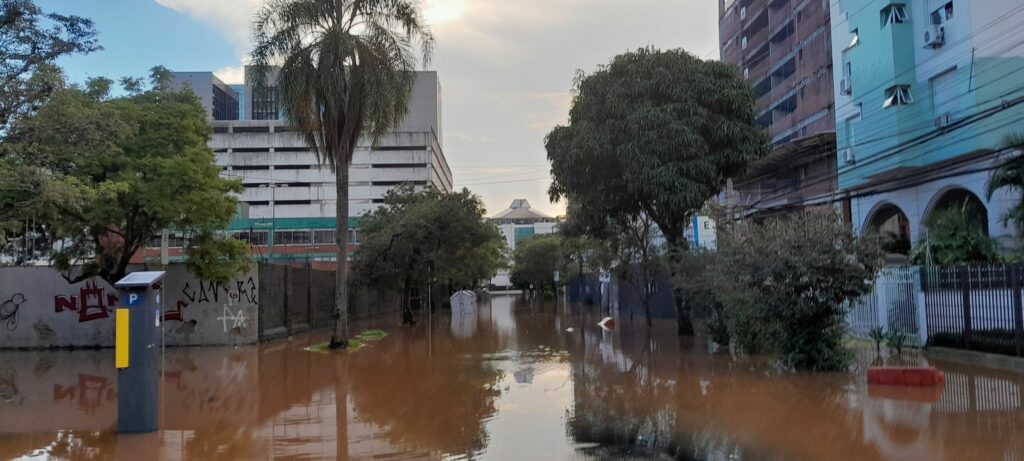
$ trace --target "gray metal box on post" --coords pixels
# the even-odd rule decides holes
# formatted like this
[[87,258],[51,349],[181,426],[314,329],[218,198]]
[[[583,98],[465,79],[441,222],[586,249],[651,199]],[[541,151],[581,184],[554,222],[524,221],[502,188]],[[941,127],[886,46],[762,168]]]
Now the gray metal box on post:
[[118,371],[118,406],[117,429],[119,433],[139,433],[152,432],[158,430],[160,337],[158,328],[160,324],[162,307],[161,303],[162,281],[165,273],[161,271],[131,273],[114,285],[119,291],[119,305],[116,312],[115,343],[115,360]]

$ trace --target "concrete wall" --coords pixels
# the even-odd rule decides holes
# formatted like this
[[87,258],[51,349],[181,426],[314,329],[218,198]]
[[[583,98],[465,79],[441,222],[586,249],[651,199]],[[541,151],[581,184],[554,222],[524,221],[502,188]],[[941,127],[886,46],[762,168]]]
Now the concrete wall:
[[[55,269],[47,267],[0,268],[0,348],[73,347],[112,347],[114,342],[114,311],[118,306],[118,292],[104,280],[94,279],[70,285]],[[166,336],[166,344],[179,346],[256,343],[258,337],[256,328],[258,319],[258,278],[254,272],[240,276],[225,285],[199,280],[182,265],[172,265],[165,278],[163,291],[164,301],[163,325]]]
[[225,284],[203,281],[188,272],[184,265],[174,265],[169,267],[164,287],[166,297],[164,319],[167,345],[177,346],[198,345],[230,345],[255,343],[258,339],[257,331],[259,310],[259,278],[255,268],[245,274],[237,276]]

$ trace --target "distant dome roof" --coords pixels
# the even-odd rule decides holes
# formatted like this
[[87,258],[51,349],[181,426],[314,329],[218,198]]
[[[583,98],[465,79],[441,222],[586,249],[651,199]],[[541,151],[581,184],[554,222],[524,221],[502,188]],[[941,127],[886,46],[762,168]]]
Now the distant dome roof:
[[512,202],[509,208],[495,215],[490,219],[521,220],[549,220],[553,219],[551,216],[532,210],[529,203],[526,199],[517,199]]

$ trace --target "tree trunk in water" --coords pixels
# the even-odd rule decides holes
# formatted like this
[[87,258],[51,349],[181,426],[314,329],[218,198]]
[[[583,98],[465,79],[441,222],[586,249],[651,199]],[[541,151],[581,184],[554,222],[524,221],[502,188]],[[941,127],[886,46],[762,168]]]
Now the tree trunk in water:
[[[694,336],[694,329],[691,318],[691,313],[687,307],[681,290],[673,286],[673,296],[677,318],[678,328],[677,332],[679,336]],[[681,239],[681,232],[680,236],[669,240],[669,256],[670,272],[674,281],[679,277],[678,267],[681,263],[682,257],[682,253],[686,251],[686,241]]]
[[674,294],[677,316],[678,328],[677,332],[679,336],[693,336],[695,333],[691,318],[691,313],[686,307],[686,303],[679,294]]
[[403,289],[403,324],[407,325],[411,325],[415,324],[411,303],[412,299],[411,300],[412,289],[410,285],[409,277],[407,277]]
[[[330,342],[330,349],[346,348],[348,344],[348,322],[349,318],[348,303],[348,246],[349,178],[349,170],[347,160],[338,164],[336,168],[336,229],[337,265],[335,283],[335,325],[333,335]],[[350,156],[342,156],[346,159]]]
[[337,450],[336,459],[343,460],[349,458],[349,441],[348,418],[348,389],[349,385],[345,369],[339,370],[342,366],[335,361],[335,396],[336,436]]

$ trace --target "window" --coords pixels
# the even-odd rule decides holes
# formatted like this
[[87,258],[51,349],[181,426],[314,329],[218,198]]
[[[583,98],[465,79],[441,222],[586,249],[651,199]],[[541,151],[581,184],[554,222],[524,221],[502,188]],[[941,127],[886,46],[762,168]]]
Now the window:
[[903,105],[908,105],[914,102],[911,94],[910,85],[896,85],[889,88],[885,91],[885,99],[883,103],[883,108],[888,108],[892,106]]
[[237,240],[246,242],[250,245],[264,246],[268,244],[267,240],[268,236],[268,231],[240,231],[238,232],[233,232],[231,236]]
[[747,37],[745,36],[743,36],[741,40],[741,47],[742,49],[746,49],[747,47]]
[[747,9],[746,11],[746,6],[741,6],[740,11],[740,18],[741,20],[745,20],[746,19]]
[[745,79],[749,79],[749,68],[744,68],[743,72],[744,78]]
[[846,140],[845,145],[847,147],[856,147],[856,138],[855,123],[861,119],[859,113],[858,115],[848,118],[844,122],[844,132]]
[[424,146],[381,146],[375,147],[371,150],[378,152],[387,151],[418,151],[427,150],[427,146],[423,145]]
[[335,238],[336,234],[334,229],[324,229],[322,230],[314,230],[314,244],[321,245],[331,245],[335,243]]
[[274,231],[274,241],[276,245],[308,245],[312,243],[312,232],[309,230],[300,230],[296,231]]
[[268,126],[236,126],[232,128],[234,133],[268,133],[270,129]]
[[891,4],[882,9],[880,13],[881,17],[881,26],[884,27],[890,24],[899,24],[907,22],[909,20],[909,16],[905,4]]
[[853,29],[851,32],[851,41],[848,47],[848,49],[857,46],[859,43],[859,29]]
[[371,167],[374,168],[424,168],[429,165],[425,163],[394,163],[392,164],[372,164]]
[[931,87],[933,102],[934,115],[937,119],[941,116],[945,122],[954,115],[959,108],[959,104],[960,94],[957,90],[957,69],[953,68],[931,79]]
[[253,87],[252,112],[252,120],[275,120],[279,119],[278,95],[276,87],[272,86],[268,86],[263,88]]

